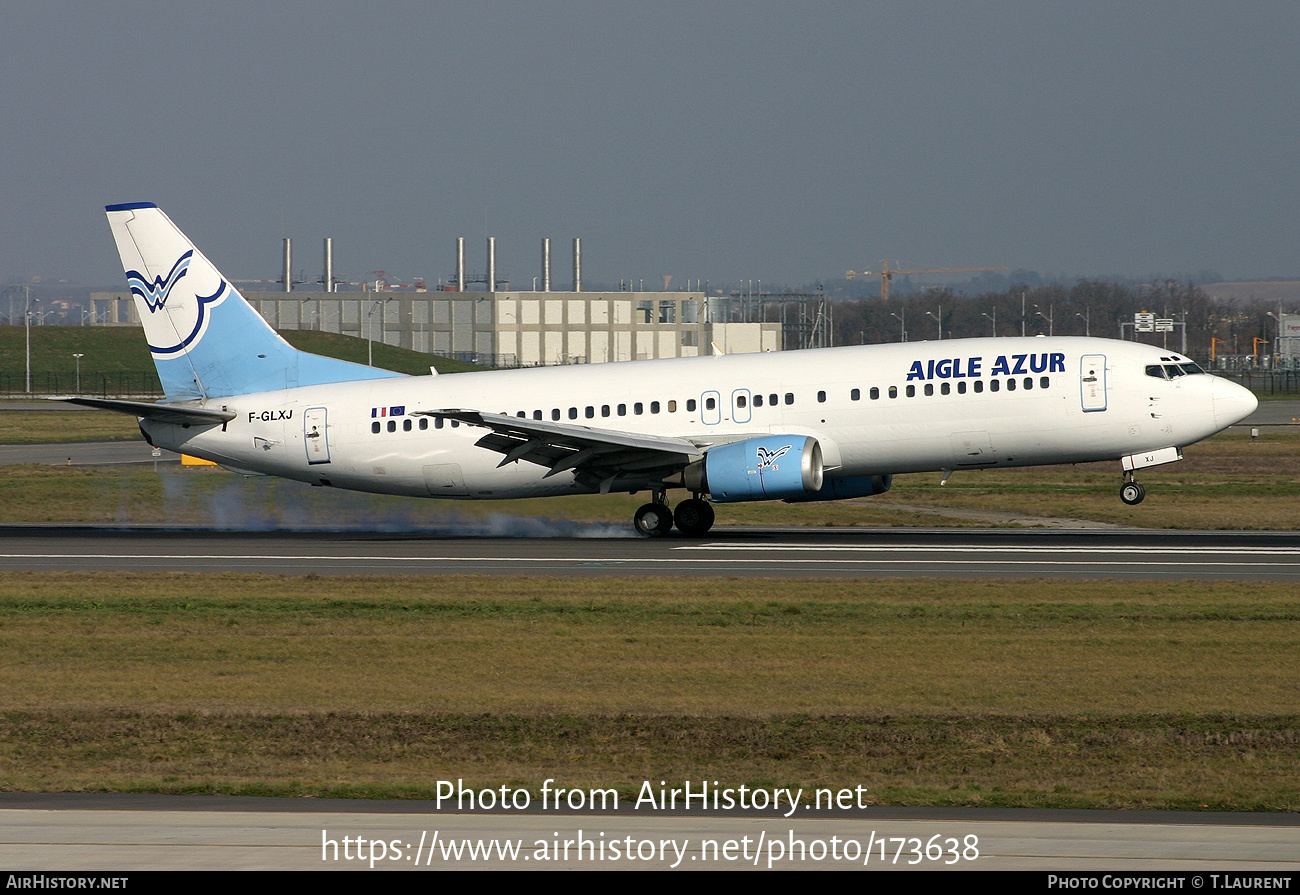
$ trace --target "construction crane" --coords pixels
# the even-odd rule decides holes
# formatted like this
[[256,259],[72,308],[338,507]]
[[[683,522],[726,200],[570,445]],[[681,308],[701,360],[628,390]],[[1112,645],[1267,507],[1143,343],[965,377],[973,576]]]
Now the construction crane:
[[846,279],[852,279],[857,276],[881,276],[881,301],[887,301],[889,297],[889,281],[895,275],[906,275],[971,272],[1004,271],[1010,269],[1006,266],[988,267],[968,267],[937,269],[890,270],[887,258],[882,263],[882,270],[876,272],[868,271],[846,271]]

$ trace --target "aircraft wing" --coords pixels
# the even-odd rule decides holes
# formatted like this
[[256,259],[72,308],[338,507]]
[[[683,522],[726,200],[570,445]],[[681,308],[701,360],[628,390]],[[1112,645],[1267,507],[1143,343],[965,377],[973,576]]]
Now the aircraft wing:
[[498,467],[520,460],[548,467],[547,477],[570,470],[585,483],[599,486],[602,492],[641,485],[675,474],[689,463],[700,458],[713,441],[622,432],[551,421],[544,421],[465,409],[417,411],[413,414],[448,419],[491,430],[475,444],[505,455]]
[[201,425],[219,425],[235,418],[236,413],[226,410],[208,409],[186,404],[173,404],[141,402],[113,399],[70,397],[58,399],[68,403],[77,404],[122,413],[163,423]]

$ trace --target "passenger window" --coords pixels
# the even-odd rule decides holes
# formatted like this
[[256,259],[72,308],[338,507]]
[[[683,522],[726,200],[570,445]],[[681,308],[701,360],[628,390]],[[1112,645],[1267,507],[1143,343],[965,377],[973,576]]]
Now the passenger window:
[[769,405],[775,407],[779,403],[777,394],[774,393],[769,395]]
[[539,409],[533,412],[533,418],[539,421],[543,419],[543,412]]
[[785,393],[785,405],[793,405],[794,401],[794,397],[793,393]]
[[650,409],[652,414],[658,414],[660,411],[660,401],[652,401],[650,405]]
[[934,392],[934,385],[931,383],[926,383],[924,387],[924,394],[927,396],[933,396]]
[[764,402],[763,396],[760,394],[756,394],[754,397],[754,407],[762,407]]
[[826,399],[826,392],[823,390],[818,392],[817,399],[819,403],[825,403]]
[[859,401],[861,397],[861,392],[859,388],[855,388],[851,390],[850,396],[852,401]]
[[898,391],[896,386],[890,386],[888,394],[889,394],[889,398],[894,399],[898,397]]
[[946,382],[942,382],[940,390],[942,395],[946,395],[950,394],[951,388],[950,383]]
[[871,400],[878,400],[880,395],[879,388],[877,387],[872,387],[869,393]]
[[602,405],[601,410],[601,417],[609,417],[611,414],[611,409],[609,405]]
[[568,410],[568,418],[572,420],[577,419],[578,412],[576,407],[570,407]]
[[736,397],[736,401],[737,407],[742,408],[747,407],[747,401],[745,396],[741,395]]
[[552,420],[557,421],[561,419],[561,410],[555,407],[552,411]]
[[974,392],[978,394],[984,392],[984,384],[982,380],[977,380],[974,384]]
[[715,399],[712,397],[710,397],[705,400],[705,407],[707,410],[711,410],[715,409],[716,403]]
[[617,407],[617,416],[627,416],[627,404],[619,404]]
[[391,433],[396,431],[396,421],[390,419],[387,424],[387,431]]
[[634,410],[635,415],[642,415],[644,411],[643,405],[640,401],[633,404]]
[[423,416],[420,420],[419,425],[420,430],[424,431],[428,429],[428,418]]
[[674,400],[670,400],[667,405],[667,409],[669,413],[673,413],[677,412],[677,402]]
[[1023,383],[1023,387],[1028,390],[1033,388],[1033,381],[1032,377],[1026,377]]
[[435,420],[435,428],[440,429],[444,428],[444,422],[445,422],[443,418],[440,417]]
[[408,432],[412,430],[412,422],[409,418],[403,421],[403,430]]
[[585,418],[590,419],[594,418],[595,414],[595,410],[594,406],[589,405],[585,407],[584,414]]
[[990,392],[998,392],[1000,388],[1000,383],[998,379],[994,379],[990,381]]
[[958,394],[962,395],[966,394],[967,390],[967,384],[964,380],[958,382],[957,389]]
[[1016,388],[1016,381],[1013,379],[1008,379],[1007,384],[1007,391],[1014,391]]
[[1046,376],[1042,376],[1039,383],[1040,388],[1048,388],[1050,380],[1050,378]]
[[688,399],[686,403],[686,408],[688,412],[692,412],[696,411],[697,403],[695,399]]
[[381,424],[377,421],[372,423],[371,432],[377,434],[381,432]]

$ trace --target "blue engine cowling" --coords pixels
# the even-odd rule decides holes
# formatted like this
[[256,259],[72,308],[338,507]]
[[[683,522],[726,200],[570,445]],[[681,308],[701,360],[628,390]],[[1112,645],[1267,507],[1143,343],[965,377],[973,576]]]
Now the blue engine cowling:
[[822,488],[816,492],[793,497],[784,498],[785,502],[824,501],[848,499],[876,495],[888,491],[892,483],[892,475],[878,475],[874,476],[857,476],[827,479]]
[[684,472],[684,481],[690,490],[709,494],[714,503],[776,499],[816,499],[804,496],[818,493],[823,488],[823,461],[820,446],[815,438],[798,435],[770,435],[711,448],[701,460],[688,466]]

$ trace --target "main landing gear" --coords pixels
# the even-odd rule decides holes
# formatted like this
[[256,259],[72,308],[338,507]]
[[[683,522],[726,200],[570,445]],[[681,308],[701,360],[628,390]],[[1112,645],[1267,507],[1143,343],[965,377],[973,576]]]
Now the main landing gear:
[[668,534],[675,524],[681,533],[689,537],[701,537],[710,530],[715,520],[715,513],[708,502],[696,496],[680,502],[674,512],[667,506],[665,490],[658,490],[653,493],[653,502],[641,506],[634,515],[634,525],[640,534],[650,537],[660,537]]
[[1128,478],[1121,484],[1120,497],[1123,502],[1128,505],[1136,505],[1142,502],[1145,496],[1145,488],[1133,478],[1133,472],[1128,472]]

